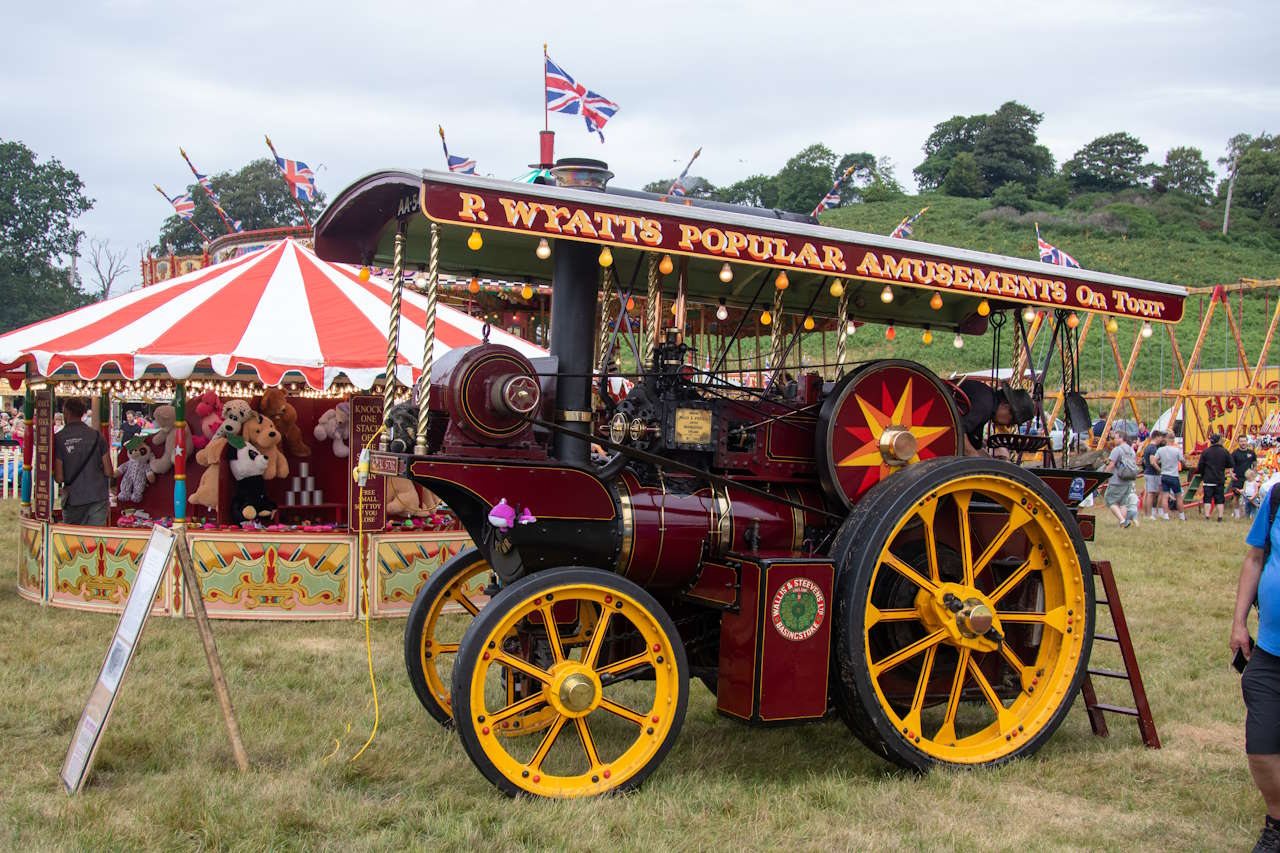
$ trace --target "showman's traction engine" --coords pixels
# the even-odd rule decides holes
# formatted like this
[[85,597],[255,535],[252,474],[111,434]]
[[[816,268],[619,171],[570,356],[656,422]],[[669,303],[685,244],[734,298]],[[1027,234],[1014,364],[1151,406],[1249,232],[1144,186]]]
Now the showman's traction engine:
[[[552,283],[550,352],[536,359],[488,342],[427,361],[414,407],[394,420],[417,425],[371,457],[374,473],[410,477],[448,502],[475,544],[430,576],[418,594],[405,629],[405,657],[414,691],[432,717],[456,730],[469,757],[489,780],[508,794],[584,796],[637,787],[677,739],[695,679],[712,692],[719,712],[751,725],[817,721],[837,713],[870,749],[904,768],[992,765],[1034,753],[1063,721],[1080,686],[1093,638],[1094,596],[1086,547],[1093,521],[1076,510],[1101,477],[1065,467],[1048,447],[993,417],[985,428],[1014,461],[972,448],[977,399],[916,362],[897,359],[853,363],[807,366],[780,330],[782,316],[833,318],[840,338],[847,322],[886,322],[971,336],[1031,305],[1060,321],[1078,306],[1054,302],[1055,287],[1002,291],[999,282],[1072,273],[1061,293],[1119,288],[1163,306],[1165,320],[1182,311],[1179,288],[1128,279],[822,227],[809,217],[709,203],[675,204],[656,196],[606,189],[603,164],[562,160],[554,185],[526,185],[453,174],[376,172],[343,191],[317,225],[317,252],[329,260],[392,264],[396,277],[417,271],[432,307],[442,270]],[[775,324],[758,384],[726,364],[735,339],[766,308]],[[716,336],[688,334],[688,313],[693,305],[726,306]],[[630,334],[636,368],[624,377],[610,351]],[[645,328],[633,330],[632,296],[644,296]]]

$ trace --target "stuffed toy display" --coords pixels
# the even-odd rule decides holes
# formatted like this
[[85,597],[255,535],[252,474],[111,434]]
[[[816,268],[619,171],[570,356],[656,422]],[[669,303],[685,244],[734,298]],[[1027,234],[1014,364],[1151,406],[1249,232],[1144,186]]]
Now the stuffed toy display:
[[386,511],[390,515],[415,517],[431,515],[439,501],[431,492],[426,492],[427,501],[423,501],[415,484],[407,478],[395,477],[387,477],[386,482]]
[[[176,411],[173,405],[166,404],[156,407],[153,417],[157,425],[157,431],[151,435],[150,440],[155,457],[150,462],[151,470],[156,474],[168,473],[173,467],[173,461],[178,439],[178,431],[176,427]],[[183,452],[189,454],[192,449],[190,431],[183,429]]]
[[198,420],[198,428],[192,428],[192,443],[195,449],[199,450],[207,446],[212,439],[219,434],[223,421],[221,414],[222,402],[216,393],[211,390],[207,390],[195,400],[194,412]]
[[413,451],[416,434],[419,410],[417,406],[410,402],[402,402],[394,405],[389,411],[384,424],[390,437],[388,444],[388,450],[397,453],[408,453]]
[[241,434],[243,422],[256,415],[248,401],[237,399],[232,399],[224,402],[221,408],[221,415],[223,422],[220,428],[220,434],[224,437]]
[[258,403],[258,413],[273,421],[282,438],[288,453],[296,458],[308,458],[311,454],[311,449],[304,443],[301,430],[297,424],[297,412],[294,406],[289,403],[284,392],[277,388],[268,388],[260,397]]
[[331,440],[333,455],[337,458],[348,458],[350,451],[348,444],[350,437],[350,403],[343,402],[324,412],[313,430],[314,437],[320,441]]
[[248,522],[257,521],[268,522],[276,507],[267,495],[264,476],[270,464],[267,454],[260,452],[251,442],[240,436],[228,438],[229,464],[231,473],[236,482],[232,506],[232,518]]
[[116,472],[120,482],[117,496],[119,501],[133,503],[140,503],[147,487],[156,478],[149,465],[152,459],[151,449],[142,436],[136,436],[124,445],[129,457]]
[[289,473],[288,461],[280,449],[282,436],[272,420],[258,413],[241,426],[241,437],[254,446],[268,461],[264,474],[265,480],[288,477]]

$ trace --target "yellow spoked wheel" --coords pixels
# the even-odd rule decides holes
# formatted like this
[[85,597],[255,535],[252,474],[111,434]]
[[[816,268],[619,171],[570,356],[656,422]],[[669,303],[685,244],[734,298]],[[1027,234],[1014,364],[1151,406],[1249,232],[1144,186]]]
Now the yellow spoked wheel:
[[937,764],[986,765],[1033,753],[1049,738],[1069,710],[1086,668],[1093,635],[1094,598],[1087,553],[1077,525],[1062,501],[1039,480],[1018,467],[990,459],[952,458],[922,462],[873,488],[853,510],[831,551],[839,571],[836,645],[839,669],[836,700],[847,723],[871,748],[899,764],[921,771]]
[[[688,668],[683,645],[672,620],[651,596],[624,578],[595,569],[561,568],[542,571],[505,588],[468,627],[454,666],[452,696],[460,738],[470,758],[489,780],[509,795],[522,793],[550,797],[592,796],[637,787],[660,762],[674,742],[683,721],[689,693]],[[530,713],[550,717],[540,737],[515,738],[502,736],[515,721]],[[535,687],[514,700],[505,687],[511,670],[530,680]]]
[[[404,644],[405,662],[411,685],[420,701],[433,718],[446,726],[452,723],[450,689],[453,663],[463,634],[474,618],[488,602],[487,588],[491,582],[491,568],[477,549],[468,549],[455,557],[434,573],[419,591],[407,619]],[[527,714],[508,728],[512,735],[533,733],[548,725],[550,714]],[[508,673],[506,688],[514,699],[534,685],[518,673]]]

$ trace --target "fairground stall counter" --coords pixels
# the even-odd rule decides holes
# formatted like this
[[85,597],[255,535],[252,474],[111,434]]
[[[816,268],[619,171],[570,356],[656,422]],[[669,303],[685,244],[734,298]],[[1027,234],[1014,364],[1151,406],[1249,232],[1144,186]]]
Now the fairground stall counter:
[[[286,239],[257,251],[0,336],[0,369],[26,369],[25,421],[30,440],[24,446],[17,591],[30,601],[83,610],[118,611],[126,599],[153,524],[181,528],[187,537],[211,617],[262,619],[350,619],[363,614],[362,572],[368,575],[368,609],[372,616],[404,615],[427,576],[470,543],[451,512],[411,482],[373,478],[361,489],[351,475],[361,447],[373,442],[382,422],[384,377],[394,372],[401,395],[413,387],[427,342],[437,362],[453,348],[479,343],[484,335],[535,358],[546,351],[443,304],[429,318],[424,299],[409,291],[402,296],[398,333],[388,336],[394,288],[368,271],[320,261],[308,248]],[[112,399],[125,396],[156,402],[157,431],[118,450],[108,527],[64,525],[52,473],[55,414],[69,395],[90,401],[93,422],[108,435]],[[262,482],[272,513],[247,522],[239,445],[256,449],[271,462]],[[156,596],[155,611],[176,616],[189,612],[176,563]]]

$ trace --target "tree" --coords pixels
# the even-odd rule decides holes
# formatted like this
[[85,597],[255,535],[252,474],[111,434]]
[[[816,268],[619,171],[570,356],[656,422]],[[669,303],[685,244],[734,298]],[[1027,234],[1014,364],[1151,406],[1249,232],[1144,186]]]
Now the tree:
[[972,153],[962,152],[956,155],[942,185],[943,192],[948,195],[966,197],[981,197],[984,193],[984,186],[977,164],[976,159]]
[[997,188],[992,194],[992,204],[996,207],[1010,207],[1022,212],[1028,212],[1032,207],[1032,203],[1024,186],[1017,182],[1009,181]]
[[836,156],[829,148],[819,143],[809,146],[790,158],[774,179],[778,193],[777,208],[797,213],[810,213],[830,189],[834,181]]
[[[276,163],[268,157],[250,162],[235,173],[224,172],[211,177],[212,187],[228,216],[240,220],[245,230],[304,224],[303,220]],[[178,254],[193,254],[201,251],[202,238],[187,222],[172,214],[163,222],[156,244],[164,250],[171,244]],[[226,228],[203,189],[196,183],[187,186],[186,191],[195,203],[193,222],[211,238],[226,232]],[[324,208],[324,194],[318,192],[316,200],[300,202],[313,224]]]
[[[1275,225],[1280,225],[1280,218],[1274,218],[1268,207],[1280,216],[1280,136],[1272,136],[1264,133],[1256,137],[1237,137],[1231,141],[1237,150],[1229,151],[1229,156],[1236,156],[1236,184],[1234,192],[1234,204],[1263,215]],[[1225,192],[1225,180],[1219,191]]]
[[75,172],[65,167],[55,157],[39,164],[34,152],[21,143],[0,140],[0,295],[0,331],[6,331],[78,307],[86,302],[86,296],[77,286],[74,273],[58,267],[59,259],[75,255],[81,234],[73,225],[73,220],[93,207],[94,201],[84,194],[82,181]]
[[126,261],[126,250],[113,251],[109,241],[90,238],[90,262],[97,288],[94,298],[100,301],[109,297],[113,284],[130,269]]
[[1010,181],[1020,183],[1029,191],[1033,190],[1039,179],[1052,173],[1054,164],[1052,155],[1045,146],[1037,144],[1038,127],[1044,115],[1014,101],[1009,101],[999,107],[996,112],[990,115],[974,141],[973,154],[981,177],[987,187],[998,187]]
[[871,202],[891,200],[901,197],[905,194],[903,189],[896,177],[894,165],[891,158],[887,156],[882,156],[876,162],[869,183],[860,189],[860,197],[863,202]]
[[1157,169],[1154,179],[1154,188],[1159,192],[1175,191],[1201,199],[1206,199],[1211,195],[1213,174],[1208,163],[1200,149],[1187,146],[1181,146],[1168,150],[1164,165]]
[[[699,176],[687,176],[684,182],[685,196],[692,198],[714,198],[718,191],[714,185],[704,178]],[[675,178],[665,178],[648,183],[642,187],[643,191],[661,195],[666,195],[672,187]]]
[[912,171],[922,192],[940,189],[958,153],[973,153],[977,139],[986,128],[990,116],[983,114],[968,116],[957,115],[936,125],[922,148],[927,158]]
[[1125,132],[1116,132],[1096,138],[1076,152],[1074,156],[1063,164],[1063,170],[1075,190],[1082,192],[1100,191],[1111,192],[1143,185],[1155,170],[1155,166],[1142,162],[1149,149],[1135,137]]
[[765,208],[776,208],[778,204],[778,191],[774,177],[758,174],[747,177],[719,190],[718,200],[728,203],[741,204]]

